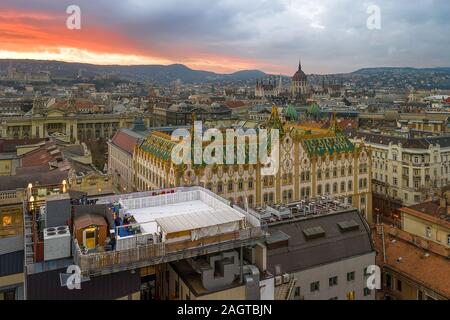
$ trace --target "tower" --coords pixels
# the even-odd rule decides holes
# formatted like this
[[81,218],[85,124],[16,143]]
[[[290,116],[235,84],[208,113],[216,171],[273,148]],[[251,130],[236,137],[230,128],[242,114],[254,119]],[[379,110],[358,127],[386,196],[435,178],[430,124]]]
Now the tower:
[[295,99],[300,100],[304,100],[304,99],[308,93],[307,77],[305,73],[303,72],[301,64],[301,62],[299,59],[299,64],[297,72],[296,72],[292,78],[291,90],[292,98]]

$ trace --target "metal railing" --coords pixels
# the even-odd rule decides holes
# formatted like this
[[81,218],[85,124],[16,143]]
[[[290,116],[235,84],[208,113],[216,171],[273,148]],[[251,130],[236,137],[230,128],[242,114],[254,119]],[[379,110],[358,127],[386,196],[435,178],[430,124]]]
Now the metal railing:
[[236,231],[232,233],[223,234],[211,237],[193,241],[184,241],[169,243],[166,242],[143,245],[128,249],[95,253],[83,254],[76,239],[73,240],[73,254],[74,262],[80,267],[83,274],[104,274],[117,271],[144,267],[191,257],[228,250],[242,246],[251,244],[261,240],[265,237],[265,232],[259,227],[254,227]]

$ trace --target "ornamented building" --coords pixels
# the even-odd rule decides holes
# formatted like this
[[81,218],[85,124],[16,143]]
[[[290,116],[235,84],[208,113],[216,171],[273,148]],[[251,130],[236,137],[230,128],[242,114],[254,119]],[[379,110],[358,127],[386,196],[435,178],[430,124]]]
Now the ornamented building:
[[283,124],[279,118],[278,109],[274,106],[270,117],[266,123],[261,124],[269,129],[276,128],[281,131],[280,151],[280,168],[275,176],[261,176],[262,164],[224,165],[176,165],[172,162],[171,153],[177,142],[171,140],[171,136],[161,132],[153,132],[140,144],[136,145],[133,152],[134,189],[141,191],[184,186],[200,185],[229,200],[233,203],[243,206],[247,203],[249,207],[258,207],[267,204],[287,203],[316,196],[329,196],[340,199],[360,209],[370,223],[372,219],[371,174],[371,158],[368,149],[362,144],[354,144],[338,129],[335,118],[331,129],[315,129],[288,123]]
[[[72,141],[87,141],[100,138],[106,139],[112,137],[120,128],[130,128],[136,115],[131,113],[127,114],[82,114],[86,108],[82,105],[77,105],[75,101],[69,99],[68,104],[63,104],[55,103],[55,107],[47,107],[44,100],[34,99],[32,114],[19,117],[8,117],[0,118],[0,138],[5,139],[16,139],[45,138],[55,133],[68,135]],[[144,122],[148,125],[150,124],[151,116],[147,114],[144,118]]]
[[304,99],[309,93],[308,83],[306,74],[304,73],[302,69],[301,62],[299,62],[298,70],[297,71],[294,75],[292,79],[291,90],[292,98],[298,100],[304,100]]
[[255,97],[262,98],[278,97],[281,94],[282,90],[282,82],[281,75],[277,84],[275,80],[268,80],[268,83],[263,80],[257,80],[255,88]]

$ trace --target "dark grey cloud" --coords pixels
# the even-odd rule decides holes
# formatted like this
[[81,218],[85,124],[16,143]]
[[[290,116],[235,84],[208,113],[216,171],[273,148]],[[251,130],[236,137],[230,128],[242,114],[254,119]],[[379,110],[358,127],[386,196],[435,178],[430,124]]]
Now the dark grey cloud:
[[[274,72],[295,70],[298,58],[302,58],[305,70],[312,73],[339,72],[351,71],[360,67],[379,66],[415,66],[419,67],[450,66],[450,1],[444,0],[376,0],[372,1],[338,0],[149,0],[94,1],[82,0],[60,1],[46,0],[2,0],[7,6],[19,8],[59,12],[72,3],[81,6],[85,23],[103,24],[124,34],[140,43],[142,47],[181,62],[189,60],[189,55],[233,56],[248,60],[261,61],[261,68]],[[381,30],[367,30],[366,23],[368,16],[366,9],[371,3],[381,8]]]

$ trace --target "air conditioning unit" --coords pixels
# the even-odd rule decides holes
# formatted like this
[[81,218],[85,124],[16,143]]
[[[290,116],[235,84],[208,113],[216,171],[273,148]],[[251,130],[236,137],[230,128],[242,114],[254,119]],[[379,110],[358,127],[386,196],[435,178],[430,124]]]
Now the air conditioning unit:
[[290,275],[286,273],[284,275],[283,273],[282,279],[283,277],[283,282],[284,284],[289,283],[290,279]]
[[275,286],[279,286],[282,285],[282,276],[276,276],[275,279]]
[[44,229],[44,260],[46,261],[66,258],[71,256],[71,236],[70,231],[68,226],[62,226],[58,227],[53,227]]

